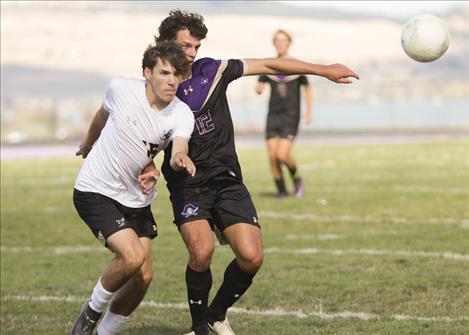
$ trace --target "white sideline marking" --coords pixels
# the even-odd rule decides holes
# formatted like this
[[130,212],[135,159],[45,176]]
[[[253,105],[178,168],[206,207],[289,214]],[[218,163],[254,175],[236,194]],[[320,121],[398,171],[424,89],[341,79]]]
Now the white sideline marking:
[[388,256],[422,257],[428,257],[443,258],[452,260],[469,261],[469,255],[463,254],[458,254],[451,252],[436,252],[414,251],[408,251],[373,249],[322,249],[314,248],[292,249],[271,247],[264,250],[265,253],[279,253],[284,254],[288,253],[299,254],[317,254],[322,253],[339,256],[344,255],[357,254],[379,256],[383,255]]
[[[330,320],[339,318],[342,319],[356,318],[366,321],[380,319],[386,319],[374,313],[343,311],[344,312],[333,312],[329,313],[321,310],[318,311],[306,312],[302,310],[291,311],[279,308],[268,310],[254,310],[243,308],[233,307],[229,309],[231,313],[254,315],[258,316],[287,317],[305,318],[314,317]],[[67,302],[78,302],[83,303],[87,298],[72,296],[36,296],[9,295],[2,297],[2,300],[32,301],[39,302],[48,302],[52,301]],[[434,322],[456,322],[469,321],[469,317],[465,316],[458,316],[454,317],[442,316],[429,317],[423,316],[415,316],[399,314],[394,314],[390,318],[399,321],[411,321]],[[169,309],[188,310],[187,303],[162,303],[151,300],[147,301],[143,301],[140,305],[150,307],[164,309]]]
[[5,246],[1,246],[0,250],[3,252],[21,253],[32,252],[51,252],[58,255],[78,253],[93,252],[109,252],[109,250],[103,247],[95,247],[89,246],[80,245],[76,246],[70,246],[48,247],[42,247],[20,246],[15,246],[9,247]]
[[407,186],[409,185],[394,185],[392,189],[396,192],[415,193],[437,193],[460,194],[467,194],[469,193],[469,189],[467,188],[452,187],[448,188],[442,188],[434,187],[419,185]]
[[[285,239],[292,240],[336,240],[345,239],[349,236],[342,234],[287,234]],[[362,236],[373,236],[394,235],[398,235],[406,232],[401,230],[399,232],[394,230],[385,230],[381,231],[375,230],[369,230],[356,234]]]
[[345,235],[333,234],[306,234],[302,235],[294,234],[287,234],[286,238],[290,240],[316,240],[314,239],[321,240],[336,240],[343,239]]
[[333,216],[322,216],[311,214],[287,213],[283,212],[263,211],[259,211],[259,216],[277,219],[291,219],[299,221],[331,222],[363,222],[376,223],[389,222],[397,224],[437,224],[460,225],[468,225],[469,219],[457,219],[449,218],[443,219],[433,218],[411,219],[400,217],[374,218],[372,217],[363,217],[351,215]]
[[[311,248],[295,249],[271,247],[264,250],[265,253],[273,253],[286,254],[290,253],[297,254],[317,254],[321,253],[341,256],[343,255],[358,254],[373,256],[394,256],[440,258],[463,261],[469,261],[469,255],[450,252],[436,252],[414,251],[385,250],[381,249],[325,249]],[[63,255],[76,253],[97,252],[109,252],[109,250],[103,247],[95,247],[79,245],[77,246],[66,246],[46,248],[47,247],[15,246],[11,247],[3,246],[0,247],[1,252],[22,253],[35,252],[50,252],[57,255]]]

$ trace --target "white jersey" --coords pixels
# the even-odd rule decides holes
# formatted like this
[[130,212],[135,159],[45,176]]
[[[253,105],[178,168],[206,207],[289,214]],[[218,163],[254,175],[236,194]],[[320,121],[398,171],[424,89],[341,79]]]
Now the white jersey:
[[159,112],[151,108],[146,96],[145,85],[145,80],[125,78],[116,78],[111,81],[106,90],[103,107],[109,114],[108,120],[99,137],[86,159],[75,182],[75,188],[80,191],[100,193],[117,201],[125,206],[133,208],[140,208],[149,205],[156,195],[155,189],[148,195],[143,194],[138,182],[138,177],[145,166],[149,164],[160,151],[166,148],[169,142],[176,137],[181,137],[189,141],[194,125],[194,118],[190,108],[176,97],[169,105]]

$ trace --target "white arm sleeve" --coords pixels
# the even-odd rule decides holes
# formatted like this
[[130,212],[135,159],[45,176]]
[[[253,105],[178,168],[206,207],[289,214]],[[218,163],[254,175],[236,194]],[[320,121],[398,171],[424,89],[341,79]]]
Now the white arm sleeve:
[[107,87],[105,91],[103,105],[104,109],[109,113],[115,110],[116,104],[116,96],[117,92],[116,91],[118,84],[119,79],[117,78],[116,78],[111,80]]
[[181,137],[189,141],[194,128],[194,117],[192,112],[189,107],[185,104],[181,103],[181,106],[179,112],[179,120],[178,125],[175,130],[171,137],[171,140],[177,137]]

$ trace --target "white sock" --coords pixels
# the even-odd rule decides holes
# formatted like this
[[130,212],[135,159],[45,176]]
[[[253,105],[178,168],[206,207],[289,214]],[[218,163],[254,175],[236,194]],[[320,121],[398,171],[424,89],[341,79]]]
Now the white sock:
[[99,324],[96,332],[100,335],[116,335],[121,328],[130,318],[130,316],[125,316],[113,313],[108,309],[105,314],[103,318]]
[[105,309],[107,305],[111,300],[114,293],[112,293],[108,291],[102,286],[101,282],[101,278],[100,277],[94,289],[89,302],[89,306],[95,311],[100,313]]

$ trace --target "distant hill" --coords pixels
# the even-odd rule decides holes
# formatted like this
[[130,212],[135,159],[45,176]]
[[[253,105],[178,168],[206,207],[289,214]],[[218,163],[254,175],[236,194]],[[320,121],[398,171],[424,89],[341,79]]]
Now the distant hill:
[[98,94],[103,94],[105,88],[110,79],[105,76],[83,71],[68,71],[44,69],[27,66],[2,64],[1,73],[1,98],[2,106],[8,107],[14,99],[25,97],[32,98],[50,98],[55,99],[76,98],[92,96]]

